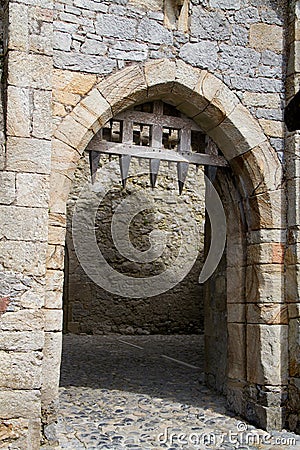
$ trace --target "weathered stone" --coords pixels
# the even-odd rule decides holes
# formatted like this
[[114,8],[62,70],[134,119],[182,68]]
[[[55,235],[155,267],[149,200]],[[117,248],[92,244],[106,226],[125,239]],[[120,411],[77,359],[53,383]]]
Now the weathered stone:
[[209,3],[212,8],[219,8],[227,10],[236,10],[240,8],[240,0],[209,0]]
[[216,69],[218,60],[218,47],[215,42],[207,41],[203,41],[199,43],[188,43],[183,46],[180,51],[179,55],[185,62],[197,67],[204,69],[212,70]]
[[32,173],[18,173],[16,179],[16,204],[19,206],[42,207],[44,208],[48,206],[49,190],[49,179],[48,175],[43,175]]
[[64,266],[64,247],[60,245],[48,245],[47,260],[47,268],[57,270],[63,270]]
[[[44,309],[43,312],[44,312],[45,324],[45,331],[58,332],[62,330],[62,323],[63,313],[61,309],[57,310],[58,309]],[[61,336],[58,337],[61,339]]]
[[219,69],[224,73],[231,73],[237,75],[245,75],[254,76],[259,67],[261,57],[260,53],[252,49],[246,47],[234,46],[225,44],[221,44],[219,52],[220,56]]
[[[23,88],[28,87],[40,89],[51,89],[52,84],[51,79],[52,61],[50,57],[36,54],[26,54],[23,52],[15,51],[10,53],[9,58],[9,65],[10,69],[8,73],[8,83]],[[31,70],[28,70],[29,66]]]
[[49,292],[58,291],[62,292],[64,276],[64,272],[60,270],[47,270],[46,277],[46,291],[51,291]]
[[20,4],[15,2],[9,5],[9,19],[8,48],[16,50],[24,51],[28,50],[29,42],[28,14],[28,6]]
[[0,366],[0,387],[7,389],[38,389],[41,384],[41,375],[42,353],[37,351],[33,352],[34,351],[23,353],[15,352],[9,352],[0,350],[1,365]]
[[[107,45],[97,40],[87,39],[83,44],[81,47],[81,51],[84,53],[94,55],[103,55],[106,53],[107,49]],[[113,54],[109,56],[113,57]]]
[[269,325],[278,324],[288,324],[288,310],[287,305],[271,304],[246,304],[247,312],[247,323],[257,324],[261,323],[262,324],[271,324]]
[[245,324],[228,323],[228,374],[229,378],[238,380],[245,379],[246,373],[245,358],[245,354],[244,350],[245,346]]
[[78,95],[85,95],[92,87],[96,81],[96,76],[91,74],[77,73],[72,71],[64,70],[54,69],[53,74],[53,84],[56,90],[60,90],[64,91]]
[[282,294],[283,280],[283,270],[281,264],[266,264],[262,265],[255,265],[247,267],[246,288],[246,302],[251,303],[282,303],[284,299]]
[[245,305],[241,303],[233,302],[235,303],[228,303],[227,306],[227,314],[228,322],[233,323],[244,323],[245,321]]
[[278,53],[282,50],[283,44],[283,32],[282,28],[276,25],[270,25],[262,23],[258,23],[250,25],[250,45],[257,50],[270,50],[276,52],[274,53]]
[[33,96],[33,104],[32,129],[32,136],[43,139],[51,139],[52,133],[52,129],[51,122],[52,124],[51,107],[51,92],[47,91],[35,90]]
[[1,318],[0,324],[0,328],[1,332],[6,331],[12,332],[19,331],[23,332],[25,331],[32,332],[36,330],[43,330],[44,326],[44,321],[43,316],[41,310],[21,310],[14,312],[8,312],[4,314]]
[[289,372],[290,376],[295,377],[300,377],[300,317],[295,319],[291,319],[289,325],[289,351],[290,357],[289,368]]
[[0,392],[0,417],[4,419],[17,418],[21,417],[26,418],[40,418],[40,394],[39,390],[13,390],[11,391],[4,391]]
[[50,142],[46,140],[29,138],[9,137],[7,141],[7,170],[18,171],[31,172],[44,174],[48,174],[50,171],[50,167],[51,147]]
[[198,37],[202,39],[221,40],[225,40],[229,39],[230,35],[230,25],[227,19],[223,13],[219,11],[210,12],[206,12],[204,8],[198,8],[193,11],[191,18],[191,34]]
[[172,44],[173,40],[172,33],[160,24],[151,19],[145,18],[140,22],[137,33],[137,38],[142,41],[157,44]]
[[86,55],[79,53],[72,52],[72,53],[57,51],[54,56],[54,67],[63,67],[70,70],[77,71],[92,73],[103,74],[107,74],[111,73],[116,66],[116,61],[103,56],[91,55]]
[[263,129],[266,134],[273,137],[282,137],[283,135],[283,126],[282,122],[271,120],[264,119],[260,119],[259,122]]
[[134,39],[136,31],[137,22],[135,20],[117,16],[115,15],[99,15],[97,21],[96,26],[96,30],[97,34],[104,36],[110,37],[114,37],[120,39]]
[[16,194],[15,189],[15,173],[11,172],[1,172],[0,175],[0,204],[6,204],[8,205],[12,203],[15,199]]
[[70,34],[57,31],[54,34],[54,39],[53,48],[57,50],[68,51],[70,50],[71,46],[71,40],[72,42],[71,36]]
[[6,213],[6,206],[0,206],[0,223],[1,233],[0,235],[1,239],[27,241],[42,241],[47,242],[47,212],[45,209],[37,208],[11,207],[9,217]]
[[45,272],[45,263],[47,244],[38,242],[10,241],[0,241],[0,263],[3,268],[15,271],[22,271],[26,274],[37,275],[43,275]]
[[249,381],[259,384],[281,385],[287,382],[287,370],[288,352],[286,344],[288,337],[288,327],[285,325],[247,325],[247,372]]
[[8,86],[7,91],[7,101],[9,106],[7,110],[7,131],[9,135],[14,136],[29,137],[31,128],[30,109],[30,100],[29,89],[26,89],[12,86]]

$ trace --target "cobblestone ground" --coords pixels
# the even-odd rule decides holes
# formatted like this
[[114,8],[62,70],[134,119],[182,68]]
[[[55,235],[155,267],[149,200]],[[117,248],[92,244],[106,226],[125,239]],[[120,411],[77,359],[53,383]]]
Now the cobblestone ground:
[[173,449],[269,449],[275,450],[292,449],[300,449],[300,436],[285,432],[268,434],[246,423],[226,410],[224,399],[206,388],[203,383],[203,338],[198,336],[103,336],[65,335],[64,340],[60,395],[59,439],[61,449],[134,449],[138,450]]

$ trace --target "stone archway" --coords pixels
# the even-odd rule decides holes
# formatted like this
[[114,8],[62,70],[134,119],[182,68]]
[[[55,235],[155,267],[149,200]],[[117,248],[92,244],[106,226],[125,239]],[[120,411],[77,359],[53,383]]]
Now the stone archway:
[[[287,381],[286,346],[280,344],[287,339],[287,326],[284,312],[283,273],[283,246],[282,231],[286,227],[282,216],[284,195],[281,186],[282,169],[279,160],[257,122],[249,112],[223,82],[205,70],[196,69],[180,61],[158,60],[125,68],[97,84],[62,122],[54,133],[52,148],[52,162],[50,200],[49,249],[47,281],[46,321],[48,316],[52,321],[51,330],[58,330],[48,334],[44,359],[44,374],[42,400],[45,415],[57,398],[60,360],[61,318],[61,302],[63,283],[63,252],[66,203],[78,159],[93,135],[113,116],[138,102],[155,99],[161,99],[171,103],[198,123],[204,131],[216,142],[231,166],[234,179],[222,190],[224,199],[231,195],[234,201],[228,201],[227,212],[232,208],[238,219],[230,224],[227,252],[227,277],[231,277],[226,296],[241,295],[236,301],[226,298],[237,308],[228,307],[227,392],[231,408],[264,428],[282,428],[282,393]],[[243,270],[234,270],[236,264]],[[50,365],[52,376],[48,377]],[[239,318],[235,314],[239,310]]]

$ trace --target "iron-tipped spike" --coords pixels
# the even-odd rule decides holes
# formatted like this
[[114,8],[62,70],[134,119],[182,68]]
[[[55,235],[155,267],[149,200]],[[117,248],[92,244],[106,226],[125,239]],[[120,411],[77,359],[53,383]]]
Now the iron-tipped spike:
[[100,152],[92,151],[90,151],[89,154],[90,172],[91,176],[91,180],[92,184],[94,184],[96,176],[96,174],[100,159]]
[[149,163],[150,171],[150,181],[152,189],[154,189],[156,182],[158,174],[160,163],[160,159],[150,159]]
[[189,164],[190,163],[184,162],[178,162],[177,165],[177,172],[179,191],[179,196],[182,193],[186,177],[188,172]]
[[131,159],[131,156],[129,155],[122,155],[119,157],[120,169],[122,181],[122,185],[124,189],[126,186],[126,182],[129,170],[130,163]]

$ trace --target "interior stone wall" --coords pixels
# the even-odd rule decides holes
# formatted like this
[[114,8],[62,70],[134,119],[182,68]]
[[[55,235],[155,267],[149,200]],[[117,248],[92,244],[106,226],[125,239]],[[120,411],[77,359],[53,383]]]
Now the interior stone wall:
[[[68,258],[64,292],[65,330],[75,333],[105,334],[110,333],[133,334],[166,334],[170,333],[189,334],[203,332],[204,321],[203,314],[203,297],[202,286],[198,282],[203,263],[204,227],[205,206],[204,195],[204,175],[200,168],[196,173],[196,167],[191,165],[183,193],[179,198],[175,163],[169,168],[167,163],[161,162],[156,188],[151,192],[147,161],[131,161],[132,173],[144,172],[144,175],[129,177],[124,191],[121,186],[121,178],[119,184],[112,184],[110,192],[99,206],[98,218],[96,222],[98,241],[105,258],[116,271],[130,276],[141,277],[150,277],[158,274],[170,267],[182,244],[180,222],[186,213],[186,206],[192,211],[198,226],[199,236],[199,252],[194,267],[180,283],[170,290],[159,295],[146,298],[130,298],[120,297],[106,291],[92,281],[86,274],[77,259],[72,238],[72,219],[75,206],[81,191],[90,178],[88,160],[85,154],[78,165],[67,205],[67,236]],[[111,234],[111,220],[117,205],[137,190],[142,191],[146,196],[149,191],[155,195],[155,210],[140,213],[133,222],[130,235],[133,244],[140,250],[146,250],[149,246],[148,235],[155,228],[168,232],[168,243],[163,255],[152,263],[142,264],[131,262],[121,256],[113,244]],[[102,157],[99,169],[99,183],[104,182],[103,177],[109,176],[100,170],[108,161],[106,157]]]

